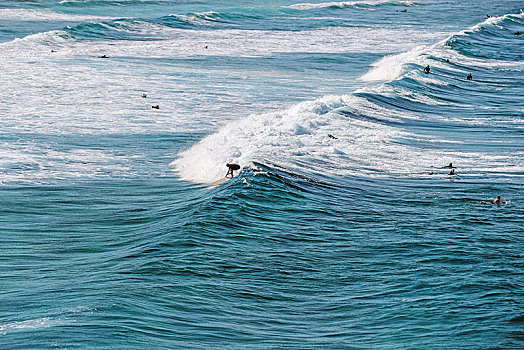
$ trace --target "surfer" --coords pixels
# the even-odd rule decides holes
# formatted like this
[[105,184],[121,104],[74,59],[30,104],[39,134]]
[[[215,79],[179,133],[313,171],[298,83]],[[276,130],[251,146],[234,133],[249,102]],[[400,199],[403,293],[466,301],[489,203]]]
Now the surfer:
[[236,170],[240,170],[240,165],[231,163],[232,164],[228,163],[225,165],[228,167],[228,171],[225,177],[228,177],[230,175],[231,179],[234,176],[233,173]]
[[468,76],[467,75],[467,80],[472,80],[472,75],[470,72]]
[[428,65],[424,68],[424,72],[427,74],[431,73],[430,72],[430,66]]
[[146,98],[147,96],[148,95],[144,93],[143,95],[142,93],[142,98]]
[[515,33],[514,31],[514,35],[521,35],[521,32],[520,31],[516,31]]
[[159,105],[155,105],[151,107],[154,109],[159,109]]
[[334,139],[338,139],[338,138],[332,135],[333,134],[331,134],[326,135],[330,138]]
[[451,170],[448,175],[455,175],[455,169],[451,169]]
[[497,205],[503,204],[507,204],[507,202],[506,201],[502,201],[500,196],[498,196],[492,201],[482,201],[479,203],[484,204],[499,204]]
[[451,164],[453,163],[448,163],[450,164],[441,168],[456,168]]
[[108,56],[104,54],[104,55],[98,57],[101,58],[108,58]]

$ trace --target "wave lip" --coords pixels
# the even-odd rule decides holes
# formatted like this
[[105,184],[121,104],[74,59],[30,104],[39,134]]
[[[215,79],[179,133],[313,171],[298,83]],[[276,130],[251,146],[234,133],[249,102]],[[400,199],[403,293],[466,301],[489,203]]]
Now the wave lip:
[[347,1],[335,2],[313,3],[299,3],[287,6],[284,7],[299,10],[305,10],[325,8],[340,8],[353,7],[358,8],[364,6],[377,6],[387,4],[398,5],[402,5],[409,6],[413,4],[413,1],[405,0],[406,1],[380,0],[363,0],[359,1]]

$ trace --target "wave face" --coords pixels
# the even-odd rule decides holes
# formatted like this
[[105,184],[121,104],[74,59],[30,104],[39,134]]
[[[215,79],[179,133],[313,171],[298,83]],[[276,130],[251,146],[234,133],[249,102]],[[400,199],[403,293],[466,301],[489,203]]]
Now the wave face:
[[[523,250],[522,188],[524,172],[523,122],[524,118],[524,14],[521,1],[426,1],[362,0],[337,2],[317,1],[219,1],[114,0],[10,1],[0,2],[0,63],[1,69],[0,138],[0,349],[207,349],[211,348],[274,349],[388,348],[393,349],[460,348],[521,349]],[[225,176],[228,162],[242,166],[232,179],[218,186],[210,185]],[[491,203],[499,194],[504,204]]]

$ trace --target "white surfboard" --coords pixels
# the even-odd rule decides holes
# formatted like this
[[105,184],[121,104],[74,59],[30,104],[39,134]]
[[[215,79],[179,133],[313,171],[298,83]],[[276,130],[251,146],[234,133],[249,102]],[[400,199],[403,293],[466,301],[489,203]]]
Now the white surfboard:
[[231,179],[229,177],[226,177],[222,178],[210,184],[213,186],[217,186],[222,184],[226,182]]

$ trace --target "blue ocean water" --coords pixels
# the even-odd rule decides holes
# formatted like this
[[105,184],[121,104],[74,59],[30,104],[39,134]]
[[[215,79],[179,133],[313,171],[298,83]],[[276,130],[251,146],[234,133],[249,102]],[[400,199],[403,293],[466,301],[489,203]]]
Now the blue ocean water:
[[[212,348],[297,349],[520,349],[524,347],[524,214],[522,198],[524,171],[524,8],[521,1],[449,0],[264,1],[70,0],[1,1],[0,11],[0,349],[208,349]],[[220,186],[209,185],[225,175],[227,162],[239,163],[243,169],[231,180]],[[500,195],[505,205],[481,204]],[[444,165],[456,165],[454,176]]]

